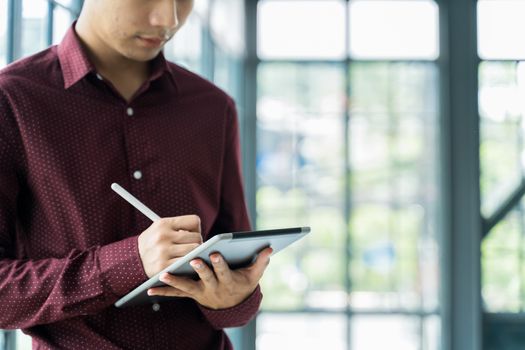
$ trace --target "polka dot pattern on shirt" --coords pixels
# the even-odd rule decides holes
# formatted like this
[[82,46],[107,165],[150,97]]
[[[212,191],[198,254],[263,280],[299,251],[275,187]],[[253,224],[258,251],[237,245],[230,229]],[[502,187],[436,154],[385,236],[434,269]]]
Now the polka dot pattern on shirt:
[[114,302],[147,279],[138,252],[138,237],[152,222],[124,201],[109,188],[116,181],[140,199],[162,217],[196,214],[201,217],[204,240],[220,232],[247,230],[250,226],[243,195],[239,161],[238,125],[234,103],[224,92],[200,77],[164,60],[162,54],[152,62],[152,75],[130,102],[125,101],[105,78],[100,80],[82,49],[74,32],[71,28],[61,44],[10,65],[0,72],[0,311],[0,328],[21,328],[33,337],[33,347],[39,349],[231,349],[231,344],[221,328],[245,324],[256,315],[262,296],[259,288],[240,305],[226,310],[209,310],[186,298],[176,298],[162,303],[157,312],[149,305],[118,309],[113,306]]

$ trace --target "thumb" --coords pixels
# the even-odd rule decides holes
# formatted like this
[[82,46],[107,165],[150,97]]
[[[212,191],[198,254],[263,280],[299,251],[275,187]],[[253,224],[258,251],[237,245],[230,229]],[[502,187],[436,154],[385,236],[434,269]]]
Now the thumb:
[[255,262],[252,266],[253,270],[252,271],[254,279],[258,281],[262,278],[262,276],[270,261],[270,257],[274,250],[270,247],[266,247],[268,248],[263,249],[258,255]]

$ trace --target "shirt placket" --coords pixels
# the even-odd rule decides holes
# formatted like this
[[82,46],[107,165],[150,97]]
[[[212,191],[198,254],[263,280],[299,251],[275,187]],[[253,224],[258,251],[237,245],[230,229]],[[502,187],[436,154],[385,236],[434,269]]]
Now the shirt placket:
[[[127,176],[130,186],[129,191],[141,200],[147,202],[146,198],[148,191],[148,177],[149,175],[144,167],[146,162],[145,146],[145,138],[152,135],[144,135],[143,120],[140,115],[140,110],[135,103],[124,104],[122,112],[126,117],[125,140],[126,150],[128,162]],[[145,230],[152,222],[140,212],[134,210],[134,215],[137,232]]]

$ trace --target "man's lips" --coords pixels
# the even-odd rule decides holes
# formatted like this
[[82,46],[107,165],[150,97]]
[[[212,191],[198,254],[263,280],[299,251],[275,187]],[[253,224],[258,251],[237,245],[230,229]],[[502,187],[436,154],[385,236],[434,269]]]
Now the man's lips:
[[163,44],[165,40],[163,38],[155,37],[149,37],[139,36],[138,39],[144,44],[149,47],[159,47]]

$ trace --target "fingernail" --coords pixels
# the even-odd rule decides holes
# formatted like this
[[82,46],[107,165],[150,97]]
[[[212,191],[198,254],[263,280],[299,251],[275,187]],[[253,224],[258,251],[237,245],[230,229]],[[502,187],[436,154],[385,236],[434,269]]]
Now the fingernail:
[[220,261],[220,257],[217,255],[215,255],[211,257],[212,262],[217,263]]
[[152,294],[153,296],[153,291],[152,290],[148,290],[147,293],[147,294],[151,296]]
[[192,267],[193,267],[197,269],[198,269],[202,268],[202,264],[196,261],[191,261],[190,263]]

